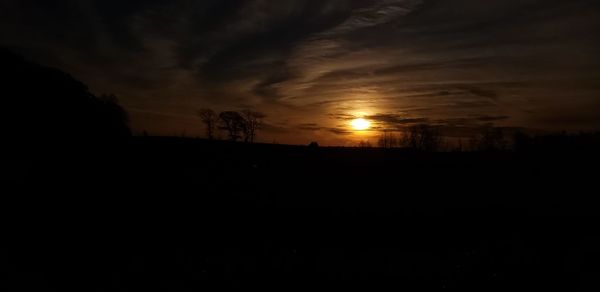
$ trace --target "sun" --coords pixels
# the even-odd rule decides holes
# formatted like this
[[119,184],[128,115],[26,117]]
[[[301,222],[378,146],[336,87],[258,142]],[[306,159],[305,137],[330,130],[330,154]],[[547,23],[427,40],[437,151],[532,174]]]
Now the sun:
[[353,128],[354,129],[359,131],[366,130],[370,128],[371,124],[370,122],[362,118],[358,118],[351,121],[351,125]]

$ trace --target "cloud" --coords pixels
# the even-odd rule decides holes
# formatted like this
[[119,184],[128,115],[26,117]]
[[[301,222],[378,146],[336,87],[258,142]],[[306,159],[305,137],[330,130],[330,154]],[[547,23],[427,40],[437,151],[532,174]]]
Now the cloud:
[[316,131],[324,129],[322,128],[324,127],[320,127],[318,124],[314,123],[306,123],[302,124],[299,124],[297,128],[301,130],[312,131]]
[[270,123],[266,122],[263,121],[262,126],[261,124],[261,129],[270,133],[280,134],[285,133],[289,133],[290,129],[278,125],[274,125]]
[[507,120],[511,117],[507,116],[487,116],[477,116],[465,117],[442,119],[438,119],[433,123],[443,125],[450,126],[477,126],[493,124],[495,122]]
[[339,135],[348,135],[352,134],[352,131],[346,129],[338,128],[326,128],[326,130],[334,134]]
[[365,116],[366,119],[382,123],[385,125],[394,126],[402,125],[417,124],[427,123],[430,121],[426,118],[408,118],[405,116],[398,114],[378,114]]
[[479,116],[481,117],[477,117],[476,120],[484,122],[490,122],[497,121],[506,120],[510,118],[509,116]]
[[[598,119],[577,117],[600,110],[597,68],[600,64],[597,54],[600,44],[600,2],[589,0],[524,0],[520,1],[438,0],[307,0],[267,1],[263,0],[149,1],[72,0],[38,1],[7,0],[0,3],[0,45],[11,47],[39,62],[64,69],[90,85],[94,92],[116,92],[126,107],[168,113],[173,118],[186,117],[198,107],[222,109],[252,106],[266,112],[279,132],[299,130],[283,125],[291,120],[297,125],[317,124],[326,132],[348,134],[336,129],[336,121],[354,118],[357,112],[365,112],[376,122],[390,126],[424,122],[464,124],[498,123],[535,127],[561,127],[560,120],[582,128],[599,128]],[[165,128],[146,117],[144,128]],[[569,111],[557,110],[568,104]]]

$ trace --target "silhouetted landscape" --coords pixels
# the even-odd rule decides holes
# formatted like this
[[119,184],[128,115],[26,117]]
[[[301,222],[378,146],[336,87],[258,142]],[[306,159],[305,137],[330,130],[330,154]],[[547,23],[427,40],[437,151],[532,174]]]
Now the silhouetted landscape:
[[[600,132],[589,126],[580,130],[555,130],[501,123],[512,117],[483,113],[460,118],[405,117],[401,114],[375,113],[358,114],[320,113],[328,118],[313,123],[289,122],[285,114],[274,112],[270,106],[240,106],[229,99],[188,108],[182,119],[192,119],[195,131],[170,134],[159,131],[162,121],[168,126],[171,113],[150,114],[160,117],[143,125],[140,112],[127,97],[109,92],[98,94],[66,69],[55,68],[37,60],[17,46],[6,46],[0,42],[0,71],[2,106],[2,185],[3,241],[0,251],[6,291],[189,291],[226,289],[311,290],[506,291],[594,291],[598,289],[600,249],[598,190]],[[254,87],[255,94],[280,98],[271,86],[285,81],[274,77]],[[497,95],[475,88],[460,89],[499,103]],[[216,74],[210,84],[220,84]],[[234,8],[220,7],[221,14]],[[333,126],[322,125],[330,119]]]
[[[3,80],[11,80],[8,84],[12,97],[8,119],[30,116],[31,108],[36,110],[35,118],[9,128],[6,155],[8,184],[14,188],[3,200],[13,247],[4,250],[10,272],[24,290],[53,289],[107,290],[134,289],[162,290],[252,286],[291,289],[316,287],[411,287],[420,289],[497,287],[493,289],[571,287],[575,283],[590,281],[597,274],[581,275],[598,255],[597,238],[591,233],[597,220],[580,216],[597,215],[596,194],[599,134],[519,137],[512,150],[430,152],[411,148],[318,147],[260,144],[175,137],[130,136],[124,112],[114,101],[92,96],[82,84],[62,72],[23,61],[15,55],[4,53],[14,67],[3,67]],[[25,102],[44,105],[30,107]]]

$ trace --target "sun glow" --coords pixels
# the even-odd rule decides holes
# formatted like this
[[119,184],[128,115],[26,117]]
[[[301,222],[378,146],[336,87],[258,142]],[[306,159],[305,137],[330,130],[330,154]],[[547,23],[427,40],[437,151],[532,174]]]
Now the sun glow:
[[370,122],[362,118],[358,118],[351,121],[351,126],[352,126],[354,130],[356,130],[360,131],[369,129],[371,124]]

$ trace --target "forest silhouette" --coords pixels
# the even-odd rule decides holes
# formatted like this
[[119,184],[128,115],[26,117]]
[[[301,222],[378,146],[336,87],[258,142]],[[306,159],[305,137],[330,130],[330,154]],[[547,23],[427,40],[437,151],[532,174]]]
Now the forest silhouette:
[[0,47],[0,77],[4,85],[3,89],[4,103],[2,116],[4,120],[3,124],[5,128],[4,135],[8,145],[14,149],[33,148],[40,150],[50,147],[69,147],[76,145],[121,142],[132,135],[127,123],[128,119],[126,111],[118,105],[117,97],[113,95],[106,95],[96,96],[90,93],[86,85],[60,70],[42,66],[26,60],[22,57]]

